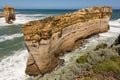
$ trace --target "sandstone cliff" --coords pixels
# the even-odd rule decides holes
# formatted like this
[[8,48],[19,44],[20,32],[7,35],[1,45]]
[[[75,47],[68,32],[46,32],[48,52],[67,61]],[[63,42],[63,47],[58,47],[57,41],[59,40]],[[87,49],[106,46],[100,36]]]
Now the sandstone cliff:
[[65,15],[49,17],[41,20],[32,21],[27,23],[23,26],[23,30],[25,42],[27,47],[30,54],[29,55],[28,62],[27,60],[26,74],[32,75],[36,75],[40,74],[43,75],[46,73],[53,71],[56,67],[62,63],[62,60],[59,59],[59,57],[64,55],[64,54],[73,50],[77,48],[83,43],[85,38],[91,35],[99,33],[108,31],[109,27],[108,23],[112,13],[112,9],[113,8],[105,6],[107,7],[98,7],[88,8],[74,12],[75,13],[65,14]]
[[9,6],[5,6],[4,8],[4,12],[2,13],[0,13],[0,17],[5,17],[5,19],[6,23],[10,23],[9,24],[13,23],[14,20],[15,22],[15,11],[13,7]]

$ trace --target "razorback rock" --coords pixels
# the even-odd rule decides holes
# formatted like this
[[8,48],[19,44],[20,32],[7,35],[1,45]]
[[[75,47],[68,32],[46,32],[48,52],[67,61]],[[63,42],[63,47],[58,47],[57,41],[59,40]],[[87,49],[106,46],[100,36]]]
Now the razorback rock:
[[79,47],[84,41],[84,39],[91,35],[99,33],[108,31],[109,30],[109,26],[108,23],[112,13],[112,8],[107,6],[103,7],[99,6],[98,7],[88,8],[76,11],[76,12],[71,13],[59,16],[55,16],[46,18],[41,20],[32,21],[25,24],[24,23],[23,30],[25,42],[29,52],[29,55],[26,68],[26,74],[33,75],[35,76],[39,74],[43,75],[52,71],[62,62],[59,58],[61,56],[62,56],[66,53],[71,51]]
[[15,21],[15,12],[14,8],[9,6],[5,6],[4,9],[4,14],[6,22],[7,23],[12,23],[12,21]]
[[15,21],[15,11],[13,7],[9,6],[5,6],[4,8],[4,12],[2,13],[0,13],[0,17],[5,17],[5,19],[6,23],[10,24],[14,22],[12,21]]

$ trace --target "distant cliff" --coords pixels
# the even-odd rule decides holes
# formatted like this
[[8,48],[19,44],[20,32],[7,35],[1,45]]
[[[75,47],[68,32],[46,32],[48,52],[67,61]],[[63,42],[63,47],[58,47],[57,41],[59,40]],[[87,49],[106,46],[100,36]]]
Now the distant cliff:
[[109,30],[109,26],[108,23],[112,13],[112,8],[110,7],[104,6],[106,7],[97,6],[99,7],[88,8],[76,11],[76,12],[71,13],[59,16],[55,16],[46,18],[41,20],[32,21],[25,24],[24,24],[23,28],[23,32],[26,45],[30,54],[27,62],[26,70],[26,74],[32,75],[36,75],[35,76],[39,74],[43,75],[52,71],[59,65],[63,63],[61,62],[64,60],[60,60],[59,57],[64,55],[64,54],[73,50],[79,47],[84,41],[84,39],[91,35],[99,33],[108,31]]

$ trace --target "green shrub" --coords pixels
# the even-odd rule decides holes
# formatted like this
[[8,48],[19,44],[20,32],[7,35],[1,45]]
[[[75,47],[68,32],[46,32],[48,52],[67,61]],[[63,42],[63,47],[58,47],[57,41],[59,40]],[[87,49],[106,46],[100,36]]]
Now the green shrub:
[[111,49],[106,48],[104,49],[100,49],[96,51],[92,51],[89,55],[87,59],[87,60],[90,64],[94,64],[93,65],[104,61],[105,60],[110,60],[111,58],[111,57],[115,56],[119,56],[117,55],[119,54]]
[[[73,63],[72,63],[68,65],[63,68],[61,68],[58,70],[57,71],[55,70],[51,73],[50,74],[46,74],[41,78],[38,80],[73,80],[81,74],[82,68],[80,68],[84,65],[83,64],[79,64],[75,62]],[[88,67],[87,64],[86,67]]]
[[[77,59],[76,60],[77,63],[84,63],[88,62],[90,64],[94,64],[99,63],[105,60],[109,60],[111,57],[115,56],[119,56],[119,54],[117,53],[118,52],[112,49],[106,48],[104,49],[99,49],[94,51],[90,51],[86,53],[83,53],[85,54],[81,56]],[[107,45],[103,44],[101,44],[105,46],[104,47]],[[100,48],[100,47],[99,46],[99,48]],[[118,48],[117,49],[118,51]]]
[[81,56],[75,61],[78,63],[83,63],[87,62],[87,60],[88,54],[86,54]]
[[120,56],[116,56],[118,57],[113,57],[110,59],[120,65]]
[[112,46],[112,49],[115,50],[120,56],[120,45],[116,45],[118,46]]
[[102,48],[103,49],[107,47],[107,44],[103,43],[102,43],[98,45],[97,45],[95,49],[96,50],[98,50]]
[[119,45],[120,43],[120,34],[117,39],[115,41],[113,45]]
[[93,69],[94,73],[100,73],[112,71],[117,73],[120,72],[120,61],[119,63],[120,59],[120,56],[116,57],[112,57],[111,60],[107,60],[101,63],[94,65],[93,64]]

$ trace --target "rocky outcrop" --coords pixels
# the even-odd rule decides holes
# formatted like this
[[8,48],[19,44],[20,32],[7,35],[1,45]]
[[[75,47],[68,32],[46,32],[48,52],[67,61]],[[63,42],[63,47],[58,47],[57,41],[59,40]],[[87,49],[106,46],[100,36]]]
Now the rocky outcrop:
[[76,12],[71,13],[59,16],[55,16],[46,18],[41,20],[32,21],[25,24],[24,23],[23,29],[24,37],[26,45],[30,54],[27,62],[26,70],[26,74],[32,75],[36,75],[40,74],[43,75],[52,71],[59,65],[63,62],[59,58],[59,57],[64,55],[64,54],[73,50],[79,47],[84,41],[84,39],[91,35],[99,33],[108,31],[109,30],[109,26],[108,23],[112,13],[112,8],[110,7],[100,7],[100,6],[98,7],[88,8],[76,11]]
[[5,6],[4,8],[4,12],[2,13],[0,13],[0,17],[5,17],[5,19],[6,23],[10,24],[14,22],[12,21],[15,21],[15,11],[13,7],[9,6]]

